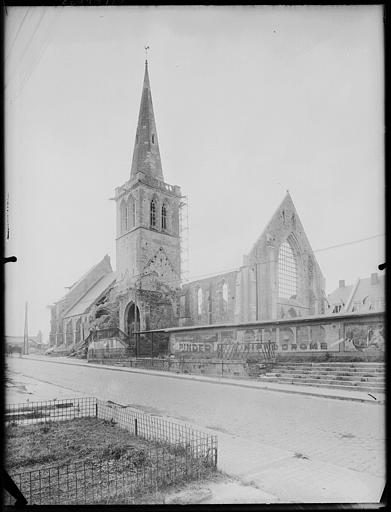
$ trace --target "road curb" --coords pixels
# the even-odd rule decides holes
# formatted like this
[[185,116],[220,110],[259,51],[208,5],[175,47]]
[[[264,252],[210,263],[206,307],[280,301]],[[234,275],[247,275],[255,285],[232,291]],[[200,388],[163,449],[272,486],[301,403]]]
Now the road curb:
[[169,372],[163,372],[156,370],[139,369],[126,367],[118,367],[100,364],[88,363],[77,363],[73,361],[61,361],[49,359],[37,358],[28,358],[27,359],[52,363],[57,364],[69,365],[92,368],[105,369],[112,371],[119,371],[149,375],[160,377],[170,378],[194,381],[207,383],[220,384],[245,388],[256,389],[262,391],[270,391],[294,394],[298,394],[304,396],[323,398],[351,401],[377,405],[384,405],[385,400],[381,400],[341,395],[336,395],[324,393],[318,393],[295,389],[285,389],[270,387],[267,385],[260,386],[259,383],[235,382],[221,378],[202,377],[195,375],[173,374]]

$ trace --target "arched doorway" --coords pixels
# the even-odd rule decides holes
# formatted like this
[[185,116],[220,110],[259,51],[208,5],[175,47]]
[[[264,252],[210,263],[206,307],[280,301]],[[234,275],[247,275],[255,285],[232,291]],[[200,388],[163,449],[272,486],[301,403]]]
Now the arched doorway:
[[133,302],[128,306],[125,318],[125,325],[126,333],[129,337],[132,344],[136,342],[134,332],[138,332],[140,327],[140,314],[139,309]]

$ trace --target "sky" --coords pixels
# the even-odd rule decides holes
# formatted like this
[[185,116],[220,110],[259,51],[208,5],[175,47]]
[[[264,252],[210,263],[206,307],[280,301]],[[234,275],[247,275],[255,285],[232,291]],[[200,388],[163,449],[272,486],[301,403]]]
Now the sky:
[[[16,255],[19,261],[6,264],[6,335],[23,335],[25,301],[29,303],[29,334],[42,330],[47,341],[50,328],[49,306],[66,294],[66,288],[108,253],[115,270],[115,216],[114,189],[129,179],[142,88],[146,45],[150,47],[148,53],[149,73],[165,182],[180,186],[189,203],[189,279],[238,268],[285,195],[288,189],[326,281],[326,293],[330,293],[342,278],[350,284],[360,277],[369,277],[384,260],[384,224],[384,83],[382,6],[351,6],[149,7],[8,7],[5,40],[5,126],[6,200],[9,237],[5,242],[5,256]],[[341,244],[371,238],[354,244]]]

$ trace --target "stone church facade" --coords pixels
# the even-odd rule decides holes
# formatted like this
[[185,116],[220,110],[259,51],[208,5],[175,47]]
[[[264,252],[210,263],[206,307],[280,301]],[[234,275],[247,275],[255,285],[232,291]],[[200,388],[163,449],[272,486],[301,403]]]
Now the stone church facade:
[[115,189],[116,219],[116,271],[113,272],[107,256],[77,282],[64,298],[51,306],[51,344],[69,346],[85,338],[96,316],[111,311],[117,317],[109,322],[131,336],[132,332],[178,326],[247,322],[319,314],[325,311],[324,280],[291,198],[288,193],[248,255],[244,257],[242,266],[236,271],[181,285],[180,212],[182,193],[179,186],[166,183],[164,178],[152,101],[147,61],[146,60],[142,95],[129,180]]
[[325,291],[325,282],[301,223],[289,192],[285,197],[261,235],[249,253],[243,259],[243,265],[236,271],[189,283],[184,286],[180,302],[180,325],[202,325],[224,323],[239,323],[299,317],[325,313],[326,302]]

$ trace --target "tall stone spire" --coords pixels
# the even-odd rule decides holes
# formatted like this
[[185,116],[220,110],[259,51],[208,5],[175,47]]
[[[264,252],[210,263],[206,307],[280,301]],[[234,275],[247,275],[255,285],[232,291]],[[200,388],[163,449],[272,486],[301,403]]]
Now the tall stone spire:
[[145,64],[145,71],[142,95],[137,128],[136,137],[133,155],[131,171],[131,178],[134,178],[138,172],[142,172],[149,176],[164,180],[161,162],[155,121],[152,100],[148,71],[148,63],[146,59]]

